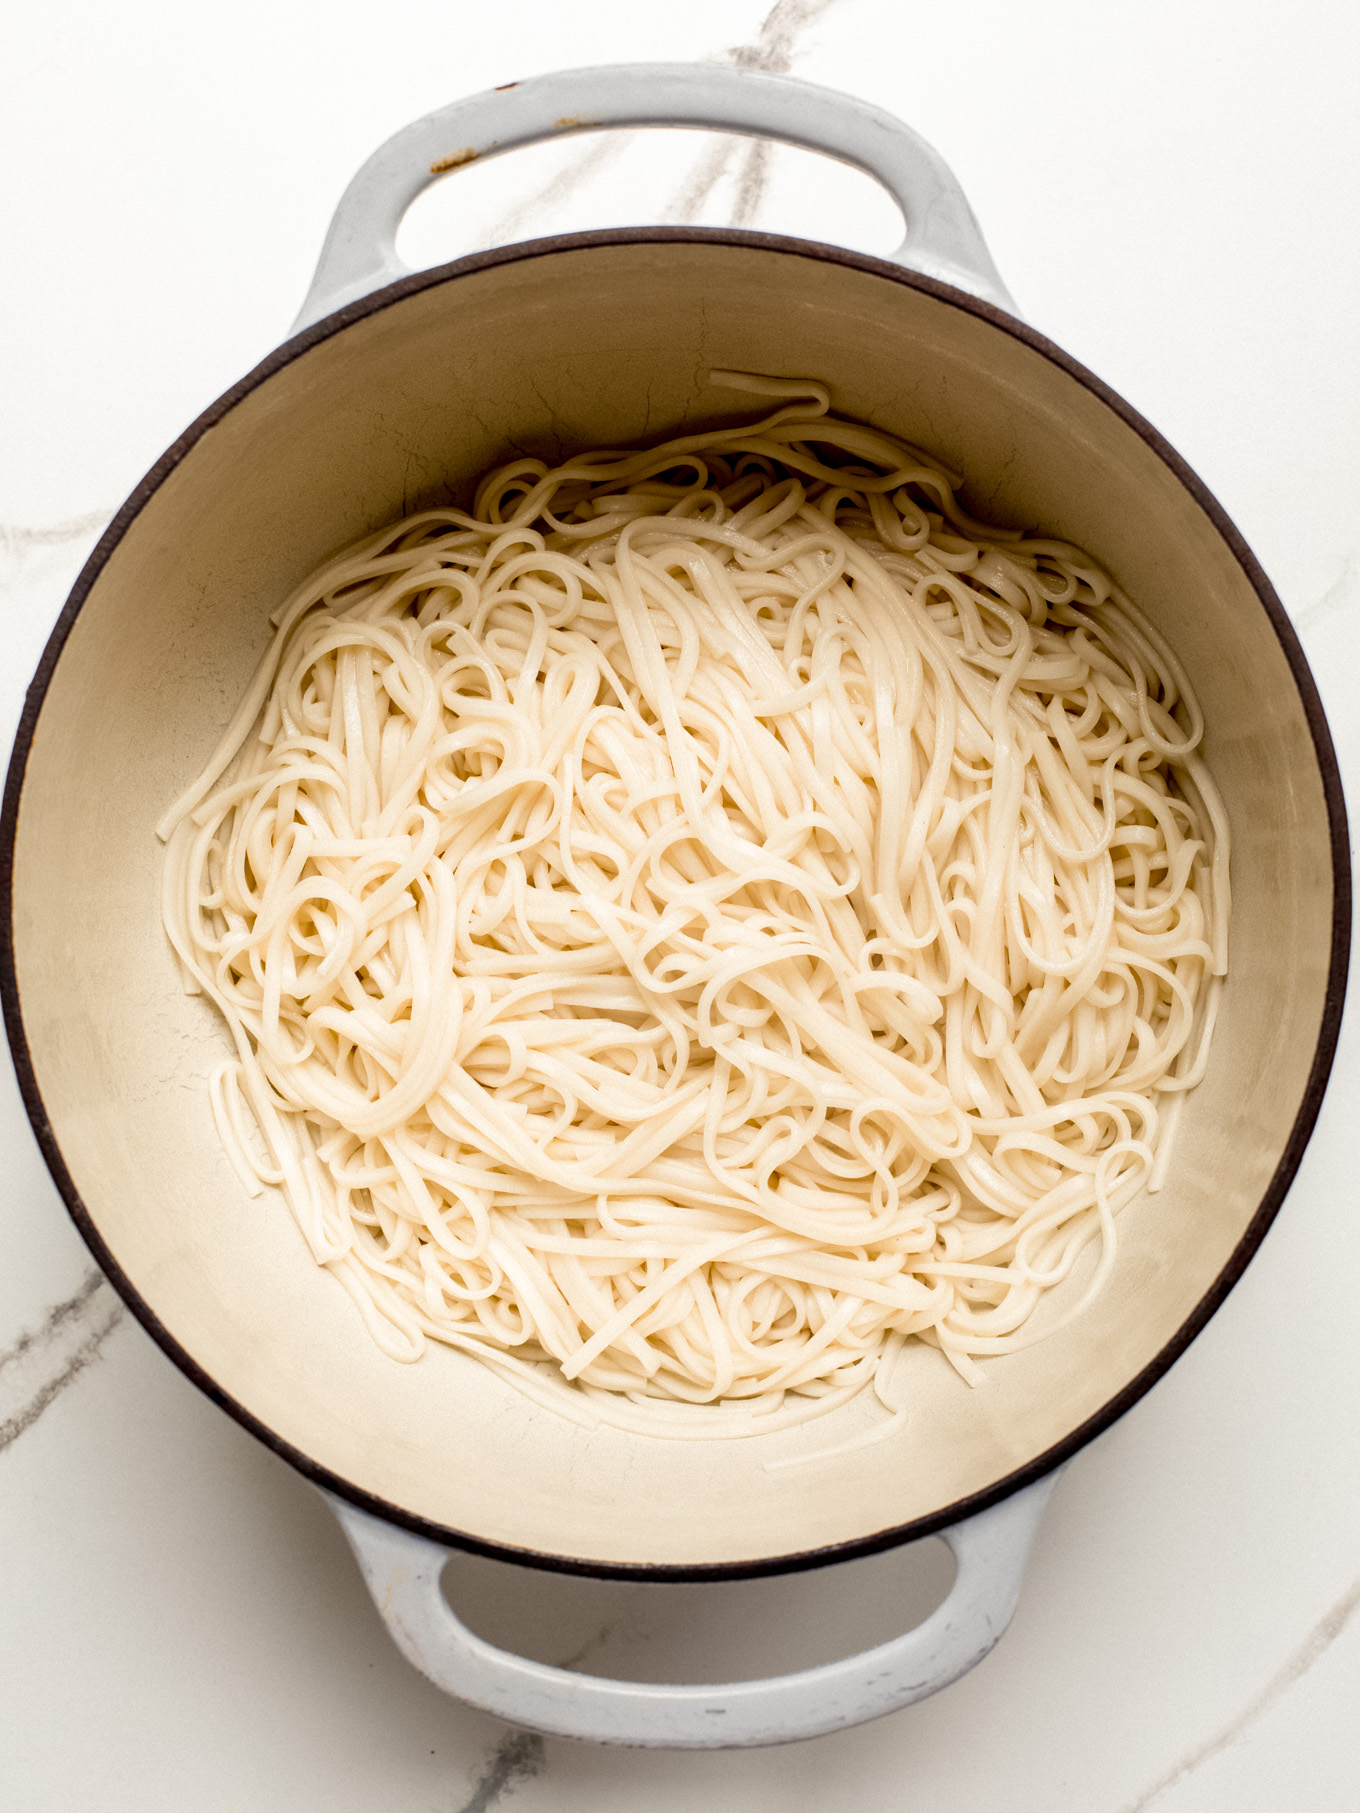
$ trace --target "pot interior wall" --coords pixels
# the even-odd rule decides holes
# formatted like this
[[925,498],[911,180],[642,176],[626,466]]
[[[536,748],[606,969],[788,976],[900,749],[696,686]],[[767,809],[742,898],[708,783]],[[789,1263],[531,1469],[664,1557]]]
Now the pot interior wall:
[[[1304,711],[1278,641],[1236,558],[1173,471],[1107,404],[1040,351],[948,302],[860,266],[766,246],[674,240],[571,246],[491,264],[408,295],[279,366],[201,436],[150,497],[95,581],[52,678],[28,763],[15,852],[15,941],[23,1018],[37,1083],[66,1165],[98,1232],[155,1316],[200,1367],[269,1431],[342,1479],[417,1516],[477,1538],[585,1561],[713,1566],[857,1540],[950,1506],[1038,1456],[1105,1405],[1170,1341],[1233,1255],[1288,1142],[1319,1036],[1330,938],[1332,882],[1325,803]],[[1208,716],[1208,750],[1235,832],[1233,966],[1209,1074],[1186,1108],[1171,1182],[1121,1216],[1118,1270],[1098,1303],[1049,1342],[989,1364],[987,1385],[970,1392],[928,1348],[908,1353],[909,1413],[891,1438],[817,1460],[884,1416],[863,1402],[801,1429],[746,1442],[662,1442],[572,1425],[534,1406],[475,1362],[442,1350],[407,1368],[376,1352],[340,1287],[315,1271],[280,1199],[247,1200],[217,1145],[204,1079],[227,1042],[208,1007],[184,995],[159,925],[157,817],[204,762],[265,643],[267,615],[320,559],[366,529],[451,490],[507,453],[634,443],[746,410],[705,380],[713,365],[829,380],[837,408],[920,441],[968,473],[971,507],[1087,545],[1156,620],[1188,666]]]

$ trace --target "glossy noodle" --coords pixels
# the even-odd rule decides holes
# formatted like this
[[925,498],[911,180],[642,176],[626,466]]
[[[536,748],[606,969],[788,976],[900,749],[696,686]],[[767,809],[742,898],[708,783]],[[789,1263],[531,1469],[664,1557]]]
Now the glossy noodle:
[[[967,1378],[1081,1311],[1111,1270],[1119,1211],[1165,1167],[1176,1106],[1203,1073],[1227,951],[1228,826],[1201,757],[1202,717],[1174,653],[1092,559],[1069,544],[976,521],[959,502],[960,477],[886,433],[835,417],[820,386],[714,373],[715,381],[780,400],[760,419],[639,451],[586,453],[554,468],[520,458],[484,478],[469,509],[430,508],[370,534],[313,574],[276,615],[277,633],[211,763],[166,818],[165,925],[189,980],[221,1009],[236,1051],[211,1077],[212,1113],[245,1189],[278,1186],[316,1260],[344,1285],[385,1353],[415,1361],[430,1338],[474,1354],[546,1401],[661,1435],[752,1434],[831,1409],[871,1384],[892,1407],[891,1372],[905,1340],[931,1343]],[[1071,1289],[1030,1320],[1091,1248]]]

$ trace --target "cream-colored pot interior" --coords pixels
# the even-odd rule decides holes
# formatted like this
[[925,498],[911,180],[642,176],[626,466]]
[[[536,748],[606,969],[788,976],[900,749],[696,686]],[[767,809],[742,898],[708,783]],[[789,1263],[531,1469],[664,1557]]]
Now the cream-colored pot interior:
[[[1334,894],[1327,807],[1309,723],[1283,647],[1237,556],[1175,469],[1096,391],[1029,339],[872,262],[716,237],[606,238],[488,260],[404,295],[275,365],[199,436],[148,497],[94,581],[51,678],[27,765],[14,850],[14,939],[19,998],[34,1077],[53,1136],[98,1239],[167,1335],[259,1429],[350,1489],[466,1538],[588,1564],[740,1565],[863,1540],[941,1512],[1024,1468],[1100,1413],[1173,1341],[1237,1250],[1291,1139],[1323,1025]],[[1232,816],[1234,907],[1231,975],[1207,1079],[1188,1101],[1170,1184],[1121,1215],[1118,1270],[1099,1302],[1049,1342],[989,1364],[986,1386],[970,1391],[929,1348],[912,1352],[910,1412],[891,1438],[815,1459],[875,1425],[885,1413],[863,1401],[807,1426],[750,1441],[667,1442],[576,1426],[532,1405],[473,1360],[441,1349],[406,1367],[379,1354],[339,1285],[315,1269],[280,1197],[247,1200],[215,1138],[205,1079],[226,1043],[209,1007],[184,995],[160,924],[158,816],[207,758],[264,644],[268,614],[312,567],[359,533],[451,489],[509,453],[635,443],[746,411],[704,379],[714,365],[828,380],[838,409],[923,443],[968,473],[972,508],[1085,544],[1158,622],[1187,665],[1207,713],[1207,753]]]

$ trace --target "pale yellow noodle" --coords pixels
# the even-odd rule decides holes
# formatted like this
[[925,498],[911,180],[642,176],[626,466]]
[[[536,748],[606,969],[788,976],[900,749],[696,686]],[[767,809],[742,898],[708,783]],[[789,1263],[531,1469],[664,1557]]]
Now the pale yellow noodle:
[[639,451],[585,453],[554,469],[524,458],[485,477],[470,510],[429,509],[373,533],[316,572],[277,612],[275,637],[209,766],[166,816],[164,922],[187,977],[222,1010],[237,1051],[209,1085],[218,1133],[246,1188],[280,1187],[316,1260],[340,1279],[384,1352],[413,1361],[430,1337],[470,1352],[555,1408],[661,1435],[751,1434],[828,1411],[874,1382],[896,1425],[903,1407],[883,1386],[910,1336],[933,1343],[963,1374],[1036,1338],[1029,1316],[1096,1242],[1098,1259],[1066,1321],[1100,1290],[1114,1261],[1116,1212],[1167,1164],[1160,1108],[1201,1078],[1227,960],[1228,826],[1201,754],[1202,718],[1176,656],[1088,555],[1064,543],[982,524],[958,502],[959,476],[887,434],[833,417],[821,386],[715,373],[726,386],[784,399],[761,420]]

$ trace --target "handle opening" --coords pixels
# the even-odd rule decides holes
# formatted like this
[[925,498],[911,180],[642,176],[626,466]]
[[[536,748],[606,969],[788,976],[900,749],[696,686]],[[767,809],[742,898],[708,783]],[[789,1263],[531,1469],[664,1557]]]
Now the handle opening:
[[874,177],[828,155],[796,146],[703,128],[651,127],[582,133],[452,167],[412,202],[396,232],[396,254],[410,269],[425,269],[489,247],[551,235],[638,225],[730,226],[831,243],[886,259],[903,239],[907,227],[901,208]]
[[460,1622],[484,1641],[526,1660],[628,1682],[712,1684],[765,1678],[841,1661],[888,1642],[929,1618],[948,1596],[958,1568],[945,1542],[931,1538],[884,1553],[808,1572],[757,1579],[691,1584],[610,1581],[541,1572],[466,1554],[452,1554],[441,1576],[442,1593]]

